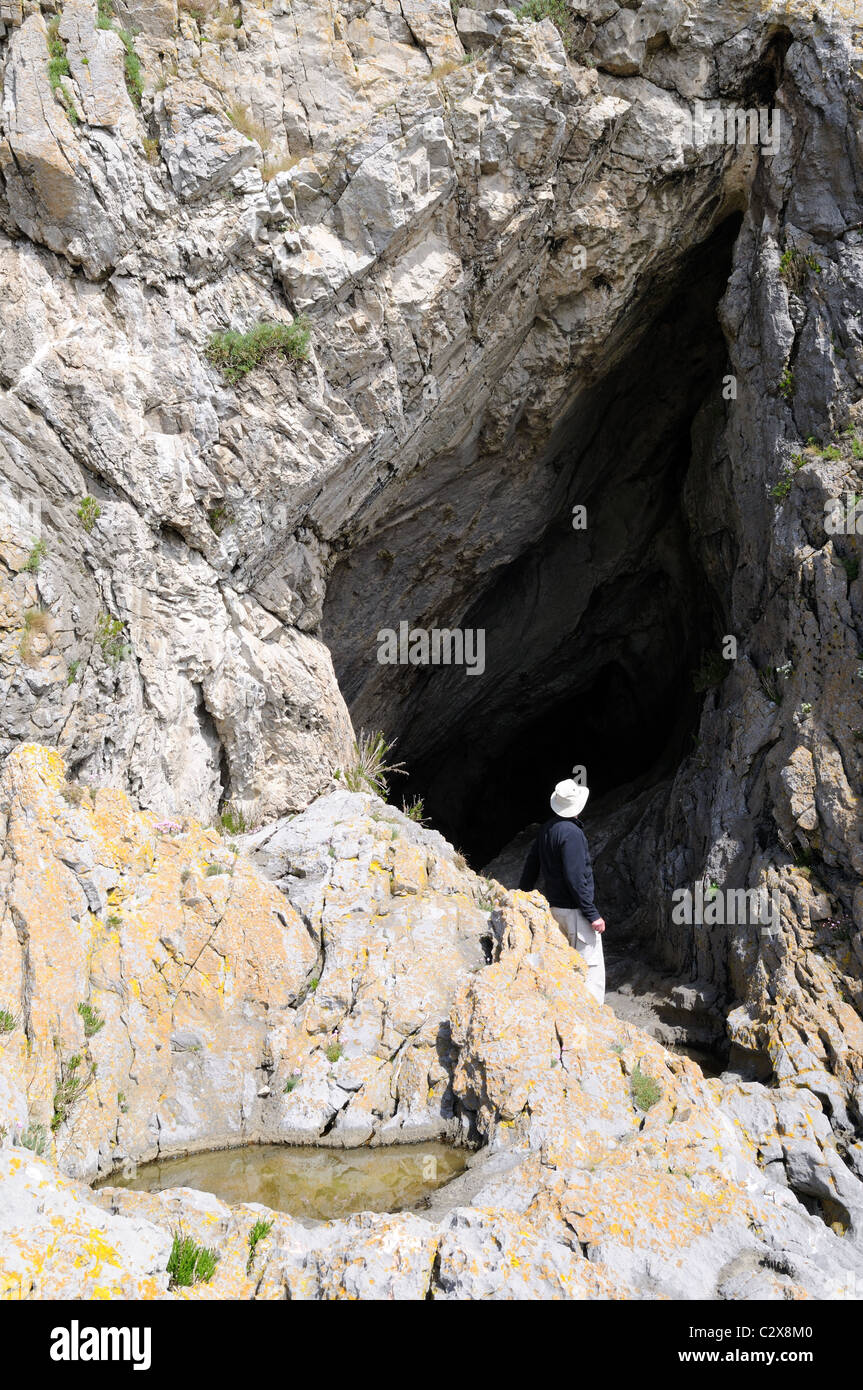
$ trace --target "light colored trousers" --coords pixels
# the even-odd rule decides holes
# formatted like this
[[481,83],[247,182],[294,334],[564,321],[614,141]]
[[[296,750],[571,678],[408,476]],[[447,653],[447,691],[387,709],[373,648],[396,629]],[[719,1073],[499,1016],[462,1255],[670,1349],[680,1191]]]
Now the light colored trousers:
[[601,1006],[604,1002],[605,984],[605,968],[601,934],[597,933],[580,910],[551,907],[551,913],[561,928],[570,945],[582,955],[587,966],[586,987]]

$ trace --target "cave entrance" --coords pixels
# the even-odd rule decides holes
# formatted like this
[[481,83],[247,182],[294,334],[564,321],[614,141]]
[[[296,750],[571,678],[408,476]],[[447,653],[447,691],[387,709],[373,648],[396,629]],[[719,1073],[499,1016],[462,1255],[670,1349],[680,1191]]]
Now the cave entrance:
[[[399,608],[393,602],[398,533],[378,531],[344,557],[332,577],[323,630],[356,725],[384,730],[410,774],[394,783],[394,799],[423,797],[426,817],[479,867],[489,862],[525,825],[545,818],[551,786],[583,765],[595,806],[667,777],[689,749],[702,699],[693,677],[706,653],[720,648],[724,604],[709,582],[691,530],[686,486],[695,451],[716,439],[724,421],[723,380],[728,357],[716,310],[728,279],[739,217],[728,218],[679,270],[673,285],[645,291],[626,353],[603,378],[581,392],[555,436],[545,475],[551,506],[542,525],[516,555],[493,567],[468,602],[440,615],[440,625],[485,631],[485,666],[481,675],[456,666],[391,667],[371,673],[376,629],[393,629],[411,613],[410,570],[398,574]],[[401,537],[414,578],[415,609],[428,574],[426,557],[441,540],[430,523],[426,552],[419,529]],[[381,599],[365,615],[366,665],[340,639],[355,612],[377,592]],[[489,508],[518,506],[511,485],[501,497],[489,484]],[[448,500],[458,510],[457,472],[448,476]],[[579,505],[587,508],[584,530],[573,525]],[[449,559],[457,576],[462,557],[457,548]]]

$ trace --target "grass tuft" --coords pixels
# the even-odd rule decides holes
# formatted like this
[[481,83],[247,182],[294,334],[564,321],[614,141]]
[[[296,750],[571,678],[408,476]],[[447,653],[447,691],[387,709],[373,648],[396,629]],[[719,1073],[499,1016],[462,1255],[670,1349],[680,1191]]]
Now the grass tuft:
[[248,1239],[249,1254],[247,1262],[246,1273],[250,1274],[258,1244],[268,1235],[274,1223],[273,1219],[266,1220],[258,1219],[250,1229]]
[[92,532],[96,521],[101,515],[101,507],[93,496],[86,495],[80,502],[76,513],[84,528],[88,534]]
[[56,1132],[67,1119],[72,1108],[83,1095],[96,1076],[96,1064],[91,1062],[88,1071],[82,1070],[83,1059],[78,1053],[60,1063],[61,1076],[54,1095],[54,1111],[51,1123],[52,1132]]
[[223,835],[240,835],[248,833],[252,828],[251,824],[241,809],[231,803],[225,807],[219,816],[218,823],[218,828]]
[[83,1021],[85,1035],[88,1039],[100,1031],[105,1025],[105,1021],[96,1008],[85,1002],[78,1002],[77,1011]]
[[294,364],[307,360],[310,337],[310,323],[304,315],[287,324],[268,322],[260,324],[245,334],[232,330],[211,335],[206,352],[210,361],[222,370],[227,380],[234,385],[268,357],[281,357]]
[[47,546],[44,541],[40,540],[33,545],[24,566],[24,571],[30,573],[37,573],[41,564],[47,553]]
[[173,1286],[188,1287],[198,1283],[208,1283],[214,1274],[219,1255],[212,1249],[198,1245],[192,1238],[175,1231],[172,1248],[167,1267],[167,1272]]
[[54,623],[50,611],[41,607],[33,607],[25,611],[23,618],[23,632],[19,649],[22,660],[28,665],[35,665],[38,659],[34,651],[34,638],[38,635],[44,635],[50,639],[54,632]]
[[124,626],[122,621],[111,617],[110,613],[104,612],[99,615],[96,623],[95,638],[106,660],[115,666],[124,660],[130,655],[130,648],[124,641]]
[[643,1111],[647,1111],[658,1102],[661,1096],[661,1088],[656,1079],[641,1071],[640,1066],[636,1065],[630,1079],[631,1093],[634,1104]]
[[386,800],[388,793],[388,777],[392,775],[406,775],[402,763],[389,764],[385,761],[395,744],[387,742],[383,733],[379,731],[373,733],[361,732],[354,745],[354,760],[347,769],[336,769],[334,776],[343,783],[350,792],[363,792],[377,795]]

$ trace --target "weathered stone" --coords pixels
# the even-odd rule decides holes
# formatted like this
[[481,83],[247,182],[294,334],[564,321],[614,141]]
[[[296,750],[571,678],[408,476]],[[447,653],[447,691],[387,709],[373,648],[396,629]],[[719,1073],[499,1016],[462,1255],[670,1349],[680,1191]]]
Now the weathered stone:
[[160,147],[176,193],[183,201],[210,196],[229,182],[234,175],[256,163],[261,157],[261,147],[233,127],[225,115],[215,107],[211,92],[200,82],[173,83],[157,95],[155,109],[161,133]]
[[[570,1],[565,35],[477,0],[458,23],[495,40],[467,65],[448,1],[340,7],[323,0],[244,4],[240,29],[216,12],[176,17],[172,0],[117,4],[118,22],[135,29],[145,88],[140,112],[128,96],[120,38],[96,26],[93,0],[69,0],[57,30],[71,71],[50,77],[46,21],[13,3],[0,7],[3,92],[0,140],[0,472],[0,750],[13,825],[2,863],[35,949],[29,966],[7,905],[0,954],[16,1027],[2,1038],[7,1141],[42,1143],[62,1073],[45,1000],[56,992],[65,1045],[84,1046],[78,1002],[104,993],[107,1024],[87,1044],[103,1063],[70,1127],[69,1170],[84,1173],[154,1148],[155,1115],[176,1145],[261,1133],[352,1143],[446,1132],[483,1138],[496,1156],[511,1138],[528,1166],[494,1189],[503,1248],[531,1250],[530,1296],[621,1287],[733,1297],[834,1296],[853,1278],[860,1219],[855,1162],[863,1097],[859,654],[863,596],[856,537],[826,530],[825,503],[861,491],[860,28],[845,0],[823,16],[804,3]],[[241,970],[242,1006],[203,980],[168,1021],[169,985],[219,917],[219,879],[197,861],[217,843],[188,818],[213,819],[228,801],[253,824],[305,808],[352,759],[351,721],[387,732],[452,835],[509,796],[527,702],[538,725],[575,701],[600,709],[624,748],[667,719],[716,622],[740,643],[725,679],[701,692],[694,748],[664,780],[619,787],[590,826],[610,936],[670,1040],[732,1045],[727,1104],[759,1140],[728,1139],[722,1085],[693,1082],[628,1033],[618,1074],[591,1050],[573,1085],[543,1060],[557,1036],[542,991],[560,984],[562,1037],[585,1026],[555,939],[514,899],[493,943],[481,888],[450,851],[367,799],[336,794],[248,842],[310,926],[241,865],[236,905],[267,924],[253,948],[231,912],[224,927]],[[447,1258],[429,1266],[426,1231],[412,1225],[403,1269],[389,1217],[353,1233],[368,1252],[356,1280],[293,1237],[267,1288],[334,1297],[379,1275],[403,1292],[511,1296],[521,1277],[472,1265],[496,1238],[474,1212],[434,1226]],[[632,1128],[627,1080],[640,1056],[726,1157],[649,1177],[645,1148],[615,1185],[617,1156]],[[468,613],[490,638],[483,682],[379,663],[375,638],[382,625],[456,623]],[[206,356],[209,337],[307,309],[315,316],[305,365],[274,357],[233,383]],[[745,921],[698,932],[671,920],[671,892],[694,881],[776,893],[775,931]],[[594,1268],[529,1165],[535,1152],[558,1151],[579,1205],[590,1141],[625,1240],[590,1196],[582,1240],[603,1256]],[[772,150],[699,137],[696,100],[729,114],[752,104],[779,111],[782,135]],[[118,783],[148,815],[105,790],[75,806],[59,797],[60,765],[25,747],[35,741],[58,748],[86,784]],[[147,1088],[123,1111],[133,1036],[152,1051],[165,1111]],[[157,860],[151,876],[125,861],[106,816]],[[244,1291],[240,1226],[225,1242],[225,1288]],[[728,1208],[740,1183],[766,1236],[755,1244]],[[627,1207],[625,1188],[647,1182],[655,1230]],[[22,1114],[28,1038],[38,1057],[32,1116]],[[589,501],[588,545],[573,543],[571,505]],[[184,883],[168,849],[176,832],[196,861]],[[35,806],[47,871],[22,845]],[[243,107],[261,139],[249,141],[227,119]],[[536,1205],[525,1237],[503,1213]],[[118,943],[95,925],[119,916]],[[272,990],[255,982],[279,959]]]
[[[4,1289],[29,1297],[158,1296],[166,1291],[167,1252],[178,1229],[219,1256],[211,1282],[175,1292],[185,1298],[369,1298],[842,1297],[861,1275],[859,1182],[837,1156],[826,1118],[808,1093],[706,1083],[697,1067],[598,1006],[584,986],[584,968],[537,895],[508,894],[458,869],[454,892],[431,887],[454,852],[438,837],[371,796],[341,792],[317,801],[305,815],[246,838],[241,856],[194,825],[156,827],[119,793],[102,791],[78,806],[64,804],[57,755],[27,747],[7,760],[1,803],[8,828],[2,873],[12,914],[0,919],[0,964],[17,1022],[0,1040],[6,1104],[20,1112],[16,1075],[26,1068],[31,1145],[36,1123],[62,1170],[82,1173],[178,1149],[279,1137],[357,1143],[448,1132],[481,1147],[467,1171],[420,1214],[360,1214],[306,1228],[289,1217],[182,1188],[147,1193],[108,1188],[89,1194],[27,1148],[7,1125],[0,1161],[0,1264]],[[82,1095],[65,1094],[72,1048],[98,1071]],[[100,924],[89,911],[79,882],[85,869],[110,911]],[[257,1218],[272,1215],[273,1227],[250,1262],[248,1235]],[[393,897],[402,867],[424,857],[425,873]],[[805,1209],[796,1196],[820,1202],[842,1237]],[[95,1030],[77,1010],[77,995],[105,1018]],[[490,921],[473,900],[491,891],[498,902]],[[283,893],[255,871],[249,853],[279,880]],[[230,874],[202,870],[229,857]]]

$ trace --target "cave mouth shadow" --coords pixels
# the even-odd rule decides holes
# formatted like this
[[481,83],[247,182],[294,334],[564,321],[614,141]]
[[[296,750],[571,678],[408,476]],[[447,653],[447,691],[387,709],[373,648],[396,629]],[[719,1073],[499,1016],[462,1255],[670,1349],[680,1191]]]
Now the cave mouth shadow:
[[[696,450],[693,427],[698,416],[701,449],[717,438],[724,422],[723,379],[730,368],[716,309],[727,284],[740,218],[734,214],[690,256],[658,307],[649,303],[641,329],[623,362],[578,400],[560,434],[554,466],[567,478],[565,501],[537,539],[502,570],[474,601],[459,626],[485,631],[486,665],[482,676],[443,666],[421,668],[393,735],[408,774],[395,789],[400,799],[423,798],[425,816],[478,867],[492,860],[526,825],[547,818],[551,787],[583,766],[593,800],[653,784],[672,774],[692,744],[703,699],[693,678],[704,658],[720,650],[726,604],[710,582],[687,518],[684,492]],[[574,530],[573,506],[587,506],[587,528]]]

